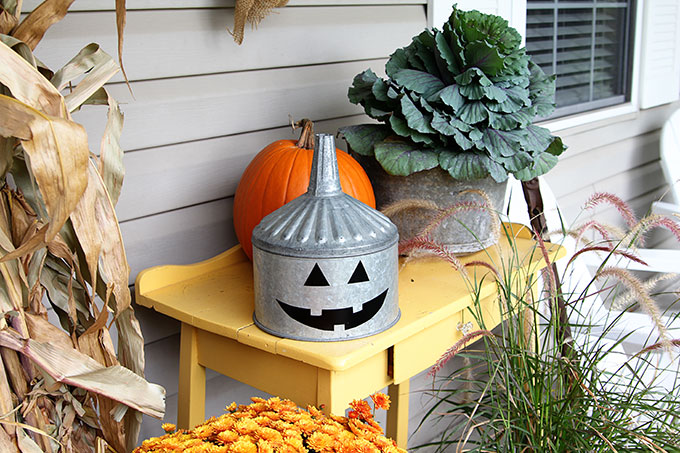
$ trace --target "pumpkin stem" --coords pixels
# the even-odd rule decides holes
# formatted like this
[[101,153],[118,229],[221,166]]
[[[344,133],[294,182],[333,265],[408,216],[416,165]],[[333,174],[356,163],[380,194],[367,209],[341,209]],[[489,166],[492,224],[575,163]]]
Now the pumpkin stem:
[[302,128],[301,134],[296,146],[303,149],[314,149],[314,141],[313,122],[309,119],[306,118],[292,124],[293,130],[298,128]]

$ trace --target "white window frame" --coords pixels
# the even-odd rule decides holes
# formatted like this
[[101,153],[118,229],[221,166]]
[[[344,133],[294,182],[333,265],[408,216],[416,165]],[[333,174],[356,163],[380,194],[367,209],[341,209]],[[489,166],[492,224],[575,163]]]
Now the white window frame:
[[[639,0],[635,3],[635,30],[633,40],[633,57],[630,101],[617,105],[574,114],[569,116],[539,123],[553,132],[561,131],[569,128],[583,126],[591,124],[595,127],[601,125],[601,121],[610,120],[614,121],[627,119],[637,115],[641,112],[640,83],[641,49],[643,42],[644,12],[645,3],[656,0]],[[485,13],[491,13],[500,15],[507,19],[509,23],[521,33],[524,39],[526,28],[526,0],[428,0],[427,7],[428,26],[440,28],[442,23],[449,17],[453,3],[457,3],[459,9],[477,9]],[[678,90],[680,93],[680,81],[678,81]]]

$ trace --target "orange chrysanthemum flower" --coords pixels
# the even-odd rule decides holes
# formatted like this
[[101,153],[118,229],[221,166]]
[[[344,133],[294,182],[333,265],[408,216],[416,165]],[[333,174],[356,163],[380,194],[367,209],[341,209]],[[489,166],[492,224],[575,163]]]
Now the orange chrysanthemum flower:
[[161,425],[161,428],[167,433],[171,433],[177,430],[176,425],[169,423],[165,423]]
[[372,411],[370,405],[366,401],[362,400],[354,400],[350,403],[350,407],[358,414],[358,418],[363,419],[367,419],[372,418]]
[[376,409],[389,410],[390,406],[390,400],[389,396],[379,392],[372,395],[371,394],[371,398],[374,403]]

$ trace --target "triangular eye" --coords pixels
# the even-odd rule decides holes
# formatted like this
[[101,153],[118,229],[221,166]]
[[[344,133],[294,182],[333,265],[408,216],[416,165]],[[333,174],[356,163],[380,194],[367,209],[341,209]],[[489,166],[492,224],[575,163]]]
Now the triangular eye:
[[348,283],[349,284],[369,281],[369,279],[365,269],[361,261],[360,260],[350,279]]
[[327,280],[321,270],[317,263],[315,265],[303,286],[330,286]]

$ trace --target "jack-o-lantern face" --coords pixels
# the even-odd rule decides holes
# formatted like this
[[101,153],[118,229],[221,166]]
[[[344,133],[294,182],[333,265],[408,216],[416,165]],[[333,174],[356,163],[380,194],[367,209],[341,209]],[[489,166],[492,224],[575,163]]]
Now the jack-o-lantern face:
[[[351,329],[360,326],[375,316],[383,306],[388,291],[386,288],[383,292],[370,300],[363,303],[359,311],[355,311],[351,305],[343,308],[322,309],[320,314],[313,315],[311,309],[290,305],[277,299],[278,304],[290,317],[307,326],[322,330],[333,331],[337,325],[343,325],[345,330]],[[316,262],[303,286],[312,287],[326,287],[331,286],[318,264]],[[361,261],[359,261],[347,284],[351,285],[370,281],[367,273]]]
[[284,256],[254,248],[254,264],[256,268],[254,283],[255,297],[262,303],[256,303],[254,319],[258,326],[271,333],[297,339],[325,341],[358,338],[375,333],[395,323],[399,317],[397,298],[397,246],[377,252],[358,256],[309,259]]

